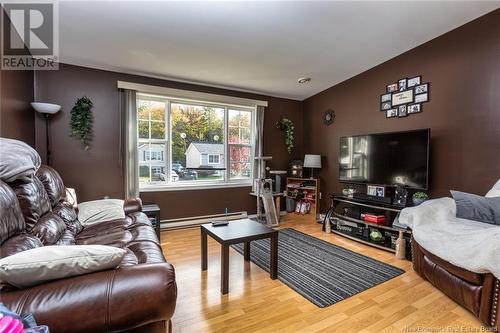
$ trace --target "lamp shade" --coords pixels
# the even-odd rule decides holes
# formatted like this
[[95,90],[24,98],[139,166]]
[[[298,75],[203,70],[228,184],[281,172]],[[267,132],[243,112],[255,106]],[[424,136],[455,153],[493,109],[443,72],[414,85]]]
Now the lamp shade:
[[306,154],[304,158],[304,167],[313,168],[321,168],[321,155]]
[[46,103],[36,102],[32,102],[31,105],[38,113],[49,114],[54,114],[58,112],[61,108],[61,106],[56,104]]

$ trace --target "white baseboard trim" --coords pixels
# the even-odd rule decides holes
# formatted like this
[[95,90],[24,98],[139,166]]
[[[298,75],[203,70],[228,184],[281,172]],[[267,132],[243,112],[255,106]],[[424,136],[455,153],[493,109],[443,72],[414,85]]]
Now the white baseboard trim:
[[215,220],[221,221],[224,220],[234,220],[238,219],[247,218],[248,216],[246,210],[241,212],[235,212],[227,214],[219,214],[202,216],[176,219],[161,220],[161,224],[160,226],[161,230],[165,230],[172,229],[193,227],[197,226],[201,224],[213,222]]

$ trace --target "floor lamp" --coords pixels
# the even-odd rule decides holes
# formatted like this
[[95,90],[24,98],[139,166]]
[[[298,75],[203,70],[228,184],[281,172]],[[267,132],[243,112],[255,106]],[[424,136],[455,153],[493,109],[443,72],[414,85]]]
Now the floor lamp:
[[45,117],[46,133],[46,154],[47,152],[46,164],[50,166],[50,134],[49,136],[50,128],[50,124],[49,117],[57,112],[61,109],[61,105],[52,104],[48,103],[32,102],[31,105],[35,110],[37,112],[41,114]]

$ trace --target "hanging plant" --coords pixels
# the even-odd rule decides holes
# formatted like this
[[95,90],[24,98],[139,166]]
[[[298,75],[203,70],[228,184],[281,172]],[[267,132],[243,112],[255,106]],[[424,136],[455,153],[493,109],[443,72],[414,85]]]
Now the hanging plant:
[[285,132],[285,143],[288,153],[290,154],[293,149],[294,145],[294,125],[292,121],[287,118],[283,118],[277,122],[276,123],[276,128],[277,128]]
[[80,140],[86,150],[90,149],[90,143],[93,133],[93,117],[92,113],[93,103],[88,97],[85,96],[78,99],[72,109],[70,113],[71,116],[70,121],[70,136],[75,137]]

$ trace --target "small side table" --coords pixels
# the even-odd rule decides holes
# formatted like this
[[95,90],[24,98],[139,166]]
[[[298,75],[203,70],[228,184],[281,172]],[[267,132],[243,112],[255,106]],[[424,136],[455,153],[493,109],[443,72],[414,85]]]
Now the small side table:
[[160,234],[160,224],[161,226],[160,217],[160,209],[158,205],[156,204],[149,204],[147,205],[143,205],[142,210],[142,212],[146,214],[152,223],[159,241],[161,241]]

